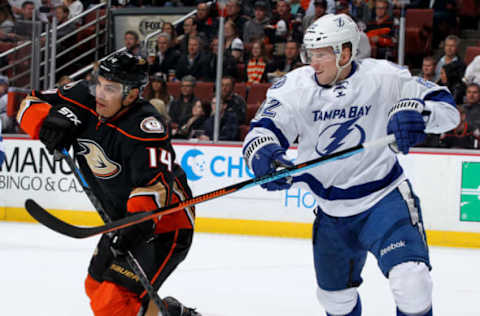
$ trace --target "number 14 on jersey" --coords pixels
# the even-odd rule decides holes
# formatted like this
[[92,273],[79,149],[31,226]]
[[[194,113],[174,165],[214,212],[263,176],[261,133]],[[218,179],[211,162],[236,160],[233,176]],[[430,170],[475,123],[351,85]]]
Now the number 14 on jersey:
[[157,168],[159,167],[159,163],[165,165],[170,173],[172,170],[172,157],[170,152],[169,151],[162,148],[150,147],[145,148],[147,149],[149,157],[149,166],[152,168]]

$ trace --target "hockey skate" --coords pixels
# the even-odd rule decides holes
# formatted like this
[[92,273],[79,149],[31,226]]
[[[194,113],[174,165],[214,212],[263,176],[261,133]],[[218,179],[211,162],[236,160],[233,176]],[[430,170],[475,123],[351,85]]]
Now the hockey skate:
[[197,312],[194,308],[190,308],[185,306],[176,299],[173,297],[164,297],[163,301],[167,309],[169,316],[202,316],[201,314]]

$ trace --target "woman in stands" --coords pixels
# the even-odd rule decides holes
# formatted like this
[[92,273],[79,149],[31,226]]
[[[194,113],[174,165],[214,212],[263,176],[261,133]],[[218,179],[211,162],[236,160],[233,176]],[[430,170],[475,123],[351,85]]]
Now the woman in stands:
[[170,36],[170,43],[169,47],[177,48],[178,43],[177,38],[177,34],[175,28],[172,23],[168,22],[163,23],[162,32],[165,32],[169,34]]
[[249,52],[250,57],[247,64],[246,71],[247,84],[250,85],[258,83],[262,83],[267,82],[267,73],[270,72],[270,62],[265,52],[265,47],[262,41],[254,41],[251,48],[250,53]]
[[175,138],[195,138],[200,135],[204,134],[203,125],[208,116],[207,111],[209,106],[205,104],[200,100],[197,100],[193,106],[191,116],[182,121],[176,133]]
[[163,101],[165,105],[168,113],[170,104],[175,98],[170,94],[167,89],[166,79],[166,75],[157,71],[150,79],[150,83],[146,87],[143,93],[143,97],[147,100],[155,99],[159,99]]
[[225,42],[225,54],[233,56],[236,59],[237,63],[243,63],[244,45],[243,41],[239,38],[236,26],[234,22],[229,20],[225,22],[224,30]]

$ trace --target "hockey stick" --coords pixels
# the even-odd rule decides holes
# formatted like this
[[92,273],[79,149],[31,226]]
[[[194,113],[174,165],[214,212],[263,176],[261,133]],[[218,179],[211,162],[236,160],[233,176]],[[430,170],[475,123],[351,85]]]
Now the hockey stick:
[[302,172],[324,163],[351,156],[370,148],[388,145],[395,141],[394,135],[389,135],[378,140],[365,143],[321,157],[286,168],[258,178],[254,178],[215,190],[153,211],[134,214],[128,217],[123,218],[104,225],[93,227],[82,227],[71,225],[52,215],[40,206],[34,201],[30,199],[26,201],[25,206],[30,215],[38,221],[46,226],[59,233],[75,238],[84,238],[117,230],[123,228],[163,215],[169,214],[183,209],[190,206],[204,202],[236,192],[261,184],[273,181],[302,171]]
[[[84,178],[81,172],[66,149],[62,149],[61,153],[56,150],[55,155],[59,155],[66,160],[66,161],[71,168],[77,180],[78,180],[87,196],[94,207],[105,223],[110,223],[112,222],[109,216],[105,211],[102,205]],[[162,316],[169,316],[168,312],[164,304],[149,281],[148,277],[135,257],[132,252],[128,250],[126,258],[127,263],[138,277],[140,282],[150,297],[160,310]]]

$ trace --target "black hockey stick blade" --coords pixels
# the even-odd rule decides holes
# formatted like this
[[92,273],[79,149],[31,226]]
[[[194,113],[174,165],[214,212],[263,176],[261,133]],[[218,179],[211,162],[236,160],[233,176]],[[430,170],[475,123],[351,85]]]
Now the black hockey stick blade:
[[299,172],[308,170],[326,162],[345,158],[356,154],[372,147],[384,146],[394,142],[396,140],[392,134],[378,140],[365,143],[343,150],[286,168],[261,177],[247,180],[234,184],[170,205],[152,211],[146,212],[136,213],[132,215],[100,226],[90,227],[83,227],[72,225],[52,215],[31,199],[26,200],[25,206],[30,215],[38,221],[56,232],[75,238],[85,238],[100,234],[106,233],[140,223],[158,216],[170,214],[191,206],[252,187],[261,184],[269,182],[292,175]]

